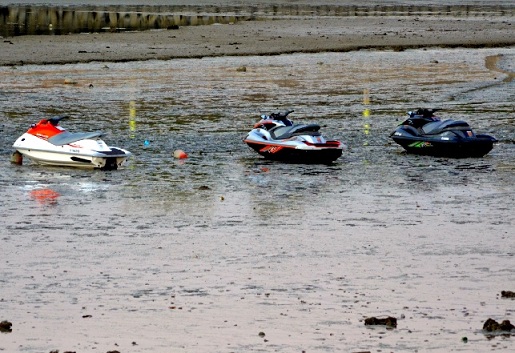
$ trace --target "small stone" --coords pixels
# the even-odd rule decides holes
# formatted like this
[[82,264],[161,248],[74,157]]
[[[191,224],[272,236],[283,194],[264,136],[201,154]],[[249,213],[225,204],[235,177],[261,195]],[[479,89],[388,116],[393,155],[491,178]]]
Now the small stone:
[[500,330],[505,331],[511,331],[515,329],[515,326],[511,324],[512,323],[508,320],[503,320],[500,325]]
[[21,153],[17,151],[16,151],[12,154],[11,158],[11,162],[12,164],[21,165],[23,164],[23,157]]
[[483,330],[488,331],[486,332],[501,331],[510,331],[514,329],[515,329],[515,326],[511,324],[509,320],[505,320],[500,323],[499,323],[494,320],[490,318],[488,319],[487,319],[483,326]]
[[395,328],[397,327],[397,319],[393,317],[387,316],[389,317],[383,318],[370,317],[365,319],[365,325],[384,325],[388,327]]
[[12,323],[4,320],[5,321],[0,322],[0,332],[9,333],[7,332],[12,332]]

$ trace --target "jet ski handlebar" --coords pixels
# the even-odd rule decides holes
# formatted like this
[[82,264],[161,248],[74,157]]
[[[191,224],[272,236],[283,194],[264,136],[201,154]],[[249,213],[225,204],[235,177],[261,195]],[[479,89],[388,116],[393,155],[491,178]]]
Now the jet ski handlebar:
[[295,111],[293,110],[288,110],[288,111],[273,113],[272,113],[268,116],[273,119],[277,119],[278,120],[287,118],[287,116],[291,113]]
[[47,120],[48,122],[54,126],[57,126],[61,120],[69,118],[69,116],[55,116]]
[[442,110],[440,109],[431,109],[423,108],[419,108],[413,111],[409,111],[408,114],[411,117],[418,116],[422,116],[425,118],[429,118],[434,117],[434,113],[437,111]]

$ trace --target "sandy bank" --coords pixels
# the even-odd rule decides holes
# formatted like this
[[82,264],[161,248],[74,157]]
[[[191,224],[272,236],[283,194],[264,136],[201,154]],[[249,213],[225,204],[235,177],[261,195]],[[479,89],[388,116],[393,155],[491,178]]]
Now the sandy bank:
[[166,30],[124,33],[99,33],[56,36],[26,36],[2,38],[0,45],[0,65],[72,63],[98,61],[125,61],[158,59],[193,58],[230,55],[271,55],[298,52],[347,51],[371,48],[400,50],[407,48],[438,46],[449,47],[486,47],[515,45],[515,37],[513,33],[515,22],[511,17],[467,18],[432,17],[428,18],[410,17],[323,17],[307,19],[287,19],[243,22],[230,25],[217,25],[186,27],[181,27],[177,30]]

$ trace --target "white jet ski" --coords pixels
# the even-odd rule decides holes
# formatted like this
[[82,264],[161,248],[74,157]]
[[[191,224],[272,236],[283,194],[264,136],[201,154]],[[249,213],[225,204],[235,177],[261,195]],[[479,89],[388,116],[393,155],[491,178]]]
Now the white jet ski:
[[295,124],[287,117],[293,110],[284,112],[274,113],[267,115],[262,115],[260,121],[256,123],[251,131],[245,137],[244,142],[255,151],[267,159],[292,163],[330,164],[340,157],[342,154],[344,146],[340,141],[334,140],[326,140],[319,131],[321,125],[315,124]]
[[65,116],[59,116],[48,119],[42,119],[36,124],[32,124],[30,128],[14,142],[13,147],[17,152],[38,164],[56,166],[76,167],[83,168],[109,170],[114,170],[121,166],[131,154],[129,151],[116,147],[108,146],[100,137],[104,134],[100,131],[92,132],[70,133],[59,125],[60,120],[68,117]]

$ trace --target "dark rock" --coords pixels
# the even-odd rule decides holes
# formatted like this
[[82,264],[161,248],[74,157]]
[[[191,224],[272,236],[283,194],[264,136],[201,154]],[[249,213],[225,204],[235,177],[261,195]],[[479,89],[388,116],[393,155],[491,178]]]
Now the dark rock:
[[515,292],[511,291],[501,291],[501,297],[506,298],[515,298]]
[[12,323],[8,321],[4,321],[0,322],[0,332],[9,333],[7,332],[12,332]]
[[503,320],[500,325],[500,330],[505,331],[511,331],[515,329],[515,326],[508,320]]
[[511,324],[509,320],[505,320],[500,323],[499,323],[494,320],[490,318],[484,323],[483,328],[483,330],[490,332],[497,331],[510,331],[514,329],[515,329],[515,326]]
[[365,325],[384,325],[388,327],[396,328],[397,326],[397,319],[393,317],[387,316],[389,317],[383,318],[370,317],[365,319]]

